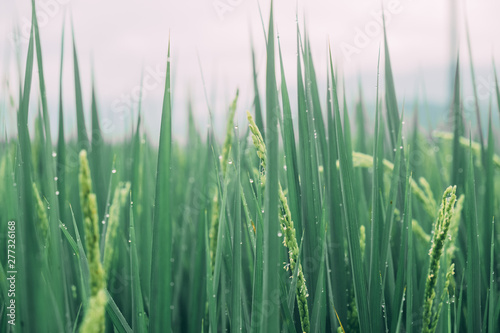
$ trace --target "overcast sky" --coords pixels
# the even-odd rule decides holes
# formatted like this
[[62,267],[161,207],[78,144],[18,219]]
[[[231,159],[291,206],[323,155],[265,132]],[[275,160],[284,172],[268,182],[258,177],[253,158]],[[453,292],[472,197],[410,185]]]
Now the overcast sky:
[[[144,102],[148,125],[155,134],[158,130],[163,90],[163,81],[169,33],[172,41],[173,83],[175,120],[183,121],[187,92],[191,91],[196,114],[201,124],[207,124],[207,111],[201,77],[200,66],[205,79],[209,102],[215,114],[221,118],[237,87],[242,91],[238,111],[241,115],[251,107],[253,97],[251,75],[250,44],[254,42],[260,74],[265,70],[265,41],[257,1],[253,0],[105,0],[37,0],[49,104],[56,118],[61,35],[63,22],[66,16],[64,92],[68,126],[74,128],[74,100],[70,24],[72,16],[83,84],[86,110],[89,106],[92,58],[102,118],[110,121],[110,136],[130,117],[121,113],[129,104],[136,105],[142,70],[147,85]],[[500,3],[496,0],[471,0],[457,1],[457,27],[451,31],[451,1],[409,0],[384,0],[391,57],[400,101],[412,102],[423,86],[431,103],[444,104],[449,97],[450,39],[455,33],[460,48],[462,67],[467,80],[468,72],[464,17],[468,19],[474,59],[477,70],[482,99],[488,101],[491,92],[492,60],[500,61],[500,19]],[[305,21],[313,49],[313,56],[320,83],[324,83],[328,41],[332,45],[335,64],[339,73],[345,79],[350,102],[356,97],[358,78],[362,79],[365,96],[374,99],[377,55],[383,36],[380,23],[380,1],[316,0],[303,1],[275,0],[275,17],[290,87],[294,85],[296,53],[296,8],[298,8],[301,30]],[[12,85],[16,86],[16,72],[15,49],[20,46],[22,67],[24,67],[30,18],[30,0],[0,0],[0,77],[2,81],[0,101],[6,99],[5,78],[9,77]],[[270,0],[260,0],[262,13],[267,29]],[[13,29],[16,24],[20,27],[20,39],[13,41]],[[466,98],[471,85],[466,81],[463,87]],[[6,118],[14,119],[12,114]]]

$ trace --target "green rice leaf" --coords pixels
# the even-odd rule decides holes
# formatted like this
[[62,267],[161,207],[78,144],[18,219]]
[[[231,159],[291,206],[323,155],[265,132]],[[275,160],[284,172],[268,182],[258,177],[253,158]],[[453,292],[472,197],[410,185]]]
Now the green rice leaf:
[[241,186],[240,181],[240,145],[238,136],[240,131],[236,130],[235,133],[235,146],[234,156],[236,156],[236,189],[234,198],[235,206],[235,214],[233,232],[233,258],[232,283],[232,308],[231,327],[233,331],[242,331],[243,326],[241,317],[242,311],[241,295],[242,291],[241,281],[242,277],[242,232],[241,209],[241,204],[240,191],[238,190]]
[[397,139],[397,134],[399,130],[400,122],[399,114],[394,81],[391,64],[388,45],[387,38],[385,23],[385,15],[383,15],[384,42],[385,64],[385,96],[387,112],[387,120],[391,145],[391,149],[397,149],[398,147],[396,143]]
[[[64,285],[66,268],[63,264],[63,256],[61,248],[61,236],[58,224],[60,219],[59,214],[59,201],[57,197],[58,192],[56,184],[57,179],[53,153],[49,113],[47,102],[46,89],[41,46],[40,35],[37,18],[35,14],[33,15],[34,27],[34,34],[40,91],[42,105],[45,139],[44,156],[46,176],[43,184],[46,190],[45,197],[49,205],[53,209],[48,209],[49,227],[51,241],[48,250],[48,257],[52,258],[50,270],[50,275],[51,291],[54,295],[55,301],[57,307],[53,310],[55,320],[48,322],[51,330],[62,330],[70,323],[62,323],[63,314],[67,311],[69,305],[66,302],[67,299],[64,294],[65,288],[60,287]],[[31,7],[35,8],[34,0]]]
[[32,156],[30,138],[28,127],[28,119],[30,96],[33,72],[34,52],[34,39],[33,32],[34,16],[31,27],[25,71],[24,85],[19,109],[17,113],[18,145],[18,152],[16,163],[16,182],[18,189],[18,224],[22,226],[17,233],[17,237],[24,246],[19,248],[16,257],[20,264],[17,269],[20,273],[16,280],[19,284],[18,293],[16,297],[27,306],[20,309],[18,319],[26,323],[25,330],[32,331],[34,326],[39,322],[40,309],[36,306],[37,302],[30,301],[31,295],[35,294],[41,284],[41,277],[40,273],[41,263],[39,257],[35,255],[40,252],[40,245],[38,241],[37,234],[38,229],[35,220],[34,209],[35,205],[33,196],[32,179],[33,166],[32,165]]
[[125,318],[119,309],[111,296],[107,290],[105,290],[106,295],[108,300],[106,307],[106,312],[110,318],[116,331],[120,333],[130,333],[135,332],[130,327]]
[[300,198],[300,188],[297,161],[297,155],[295,143],[296,143],[292,118],[290,101],[286,82],[285,73],[281,51],[281,47],[278,42],[280,59],[281,79],[281,87],[283,110],[283,138],[286,166],[286,171],[288,198],[290,205],[291,212],[297,234],[302,235],[302,223],[299,196]]
[[471,81],[473,89],[474,97],[475,105],[474,103],[478,131],[479,135],[479,139],[481,147],[482,157],[485,153],[485,141],[483,133],[482,126],[478,95],[477,88],[475,73],[473,64],[472,51],[468,25],[467,17],[465,21],[466,30],[467,44],[469,57],[469,61],[471,73]]
[[132,324],[133,332],[147,332],[146,318],[146,314],[144,311],[143,298],[140,281],[140,267],[138,262],[137,245],[133,209],[130,203],[130,226],[129,230],[130,250],[131,286],[132,306],[133,311]]
[[476,204],[476,195],[473,156],[472,150],[469,154],[469,161],[466,173],[466,184],[465,195],[467,199],[465,206],[465,217],[467,241],[467,262],[466,266],[467,300],[467,308],[469,309],[466,314],[467,327],[469,332],[480,332],[481,328],[481,268],[480,264],[482,261],[479,254],[477,217]]
[[170,77],[170,42],[169,42],[167,58],[167,69],[162,114],[159,149],[157,169],[153,227],[151,284],[150,297],[150,332],[169,332],[172,328],[172,288],[170,282],[172,278],[172,228],[173,222],[170,205],[171,199],[171,153],[172,149],[171,136],[172,109],[171,104]]
[[[340,171],[340,181],[342,192],[342,202],[344,218],[346,219],[347,239],[349,253],[349,257],[352,273],[355,297],[358,310],[360,327],[363,332],[371,332],[372,328],[370,320],[370,313],[368,303],[366,277],[362,261],[359,237],[359,227],[355,205],[355,200],[352,182],[352,177],[353,171],[350,167],[352,163],[347,162],[347,154],[345,150],[345,145],[340,116],[339,105],[334,105],[334,115],[335,131],[337,142],[337,152],[339,157]],[[334,77],[333,72],[333,68],[331,65],[331,77]]]
[[254,101],[255,115],[256,123],[264,139],[265,137],[265,128],[263,118],[263,114],[261,104],[261,100],[260,96],[258,83],[257,78],[257,70],[256,66],[255,51],[252,43],[251,51],[252,61],[252,74],[254,93]]
[[[327,189],[329,213],[331,222],[328,229],[330,234],[330,240],[331,244],[328,248],[329,253],[327,257],[331,257],[332,274],[328,273],[332,282],[333,289],[332,292],[335,304],[336,314],[342,323],[347,321],[347,307],[344,305],[348,303],[346,291],[348,280],[345,268],[344,231],[346,227],[344,224],[342,207],[339,204],[342,200],[339,174],[336,166],[338,158],[336,132],[334,120],[334,108],[339,106],[335,76],[330,75],[329,70],[327,70],[328,83],[327,90],[327,108],[328,130],[328,157],[327,178],[328,184]],[[331,61],[331,51],[329,48],[330,63],[330,67],[334,67]]]
[[270,306],[265,313],[262,330],[272,332],[279,332],[280,323],[279,322],[279,278],[281,271],[280,254],[281,246],[278,235],[280,228],[278,217],[278,170],[279,166],[278,157],[278,142],[279,138],[278,121],[279,114],[277,90],[275,71],[274,27],[273,14],[273,3],[271,0],[271,5],[268,34],[267,55],[266,84],[266,137],[265,141],[267,150],[265,175],[266,173],[264,216],[264,246],[263,287],[263,301]]
[[74,33],[74,29],[72,27],[72,34],[73,40],[72,44],[73,48],[73,59],[75,86],[76,115],[77,122],[78,144],[78,151],[83,149],[87,150],[90,148],[90,144],[85,123],[84,109],[83,102],[81,82],[79,65],[77,53],[76,49],[76,45]]

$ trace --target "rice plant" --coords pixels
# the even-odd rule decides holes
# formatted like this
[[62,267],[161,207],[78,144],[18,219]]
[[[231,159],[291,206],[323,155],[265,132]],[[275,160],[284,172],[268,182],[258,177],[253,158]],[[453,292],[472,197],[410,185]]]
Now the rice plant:
[[[50,129],[52,115],[47,105],[43,51],[35,9],[19,95],[9,96],[12,104],[0,104],[1,113],[17,112],[17,135],[0,139],[0,233],[3,243],[0,258],[0,332],[472,332],[498,332],[500,325],[500,268],[499,231],[493,219],[500,211],[500,159],[497,147],[499,125],[493,122],[490,113],[500,111],[500,89],[497,80],[485,136],[482,127],[464,122],[460,61],[456,66],[454,95],[446,112],[451,121],[439,131],[409,123],[398,101],[386,37],[372,79],[377,88],[376,100],[367,104],[360,92],[353,108],[340,84],[330,51],[327,72],[317,73],[306,27],[297,24],[296,63],[285,63],[276,37],[272,6],[266,31],[266,71],[259,74],[253,61],[254,106],[247,114],[248,124],[237,123],[243,110],[238,104],[239,91],[228,105],[223,142],[211,127],[199,126],[190,108],[186,140],[178,142],[172,137],[172,105],[170,43],[166,57],[167,68],[159,138],[153,139],[141,118],[144,111],[139,103],[133,128],[124,141],[111,143],[103,139],[95,92],[92,86],[91,123],[87,125],[76,42],[72,34],[72,57],[75,92],[74,110],[64,109],[62,82],[64,51],[60,58],[58,129]],[[289,94],[287,67],[296,66],[296,101]],[[33,134],[27,118],[38,106],[30,104],[33,94],[40,101]],[[76,134],[63,126],[67,113],[76,112]],[[258,74],[265,76],[265,86],[259,86]],[[477,119],[483,112],[476,103]],[[66,38],[63,30],[61,51]]]

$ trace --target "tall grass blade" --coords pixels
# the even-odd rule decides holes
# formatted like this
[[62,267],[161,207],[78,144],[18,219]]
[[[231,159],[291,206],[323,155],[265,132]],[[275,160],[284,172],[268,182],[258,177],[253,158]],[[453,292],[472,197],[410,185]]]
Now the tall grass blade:
[[81,82],[80,72],[75,40],[74,27],[72,29],[73,62],[74,70],[75,90],[76,112],[78,141],[77,145],[79,150],[83,149],[88,150],[90,147],[90,143],[85,123],[83,100]]
[[397,149],[396,140],[397,142],[397,134],[399,130],[400,121],[394,81],[391,64],[388,45],[387,38],[385,20],[385,16],[383,16],[384,42],[385,66],[385,96],[387,112],[387,120],[389,132],[389,136],[392,149]]
[[497,107],[500,115],[500,88],[498,79],[497,74],[496,67],[493,63],[494,74],[495,82],[495,91],[496,93]]
[[242,274],[242,232],[241,209],[241,201],[239,187],[240,189],[240,154],[239,131],[235,129],[235,145],[234,156],[236,156],[236,189],[234,198],[235,206],[235,212],[233,232],[233,259],[232,284],[232,310],[231,327],[234,332],[242,331],[243,326],[242,321],[242,309],[241,298],[242,288],[241,284]]
[[251,51],[252,61],[252,75],[254,91],[254,103],[255,115],[256,123],[264,139],[265,137],[265,128],[263,118],[263,114],[261,104],[261,100],[260,96],[258,83],[257,78],[257,70],[256,66],[255,51],[252,43]]
[[172,288],[170,282],[172,278],[172,230],[173,222],[170,205],[171,199],[171,153],[172,149],[171,136],[171,126],[172,116],[170,82],[170,42],[169,40],[167,59],[167,66],[166,79],[163,103],[159,149],[156,177],[156,184],[153,229],[151,277],[149,331],[154,333],[161,332],[170,332],[172,328],[172,306],[171,302],[172,298]]
[[293,291],[287,292],[286,283],[283,281],[285,277],[283,275],[280,281],[280,296],[281,308],[282,316],[284,317],[283,322],[283,328],[282,332],[296,333],[296,329],[294,325],[293,317],[292,312],[290,308],[287,303],[287,296]]
[[[412,222],[413,218],[412,213],[412,204],[411,195],[412,191],[409,189],[409,185],[412,179],[408,169],[408,174],[409,176],[406,189],[405,218],[406,225],[407,231],[407,244],[406,285],[406,332],[411,333],[413,332],[413,312],[414,284],[413,278],[414,270],[414,256],[413,233]],[[410,163],[410,159],[408,159],[408,164]]]
[[458,171],[465,170],[465,152],[463,147],[460,143],[460,139],[464,134],[463,118],[460,97],[460,75],[459,58],[457,58],[457,64],[455,74],[454,88],[453,105],[452,111],[453,113],[453,141],[452,148],[453,154],[452,173],[451,182],[456,185],[459,191],[464,191],[464,176]]
[[263,270],[264,274],[263,283],[263,302],[271,306],[265,314],[263,330],[271,332],[278,332],[280,327],[279,318],[279,278],[281,271],[280,254],[281,246],[278,235],[280,231],[280,227],[278,219],[278,149],[278,118],[279,116],[275,67],[274,30],[273,7],[273,3],[271,0],[271,5],[268,35],[266,77],[266,138],[265,140],[267,152],[266,161],[266,174],[264,214],[264,265]]
[[91,148],[89,155],[93,176],[93,183],[96,190],[100,217],[104,216],[106,195],[108,192],[106,185],[108,180],[106,176],[107,172],[104,163],[104,139],[102,135],[99,118],[95,86],[95,80],[93,76],[92,81],[92,92],[91,103],[92,125]]
[[143,298],[140,281],[140,267],[138,261],[136,234],[132,204],[130,206],[130,226],[129,230],[130,248],[131,285],[132,291],[132,305],[133,313],[132,324],[133,332],[147,332],[146,318],[146,314],[144,311]]
[[205,228],[205,253],[206,259],[205,263],[206,271],[206,276],[207,286],[206,284],[209,321],[209,333],[217,332],[217,322],[216,299],[216,295],[213,289],[213,280],[212,265],[210,255],[210,249],[208,235],[208,224],[207,217],[205,214],[205,220],[206,220],[204,224]]
[[[50,124],[49,112],[47,104],[47,98],[40,35],[37,17],[33,9],[34,33],[40,91],[44,124],[45,142],[45,155],[43,159],[45,162],[46,180],[43,184],[47,192],[45,196],[48,201],[49,207],[53,207],[48,212],[50,221],[49,226],[51,242],[48,251],[49,258],[52,258],[50,272],[51,292],[54,293],[55,302],[57,306],[54,310],[54,317],[56,320],[48,322],[51,330],[63,330],[63,327],[68,327],[69,322],[63,324],[62,319],[68,310],[68,305],[66,301],[65,288],[60,287],[64,285],[65,279],[65,268],[63,264],[63,253],[61,249],[62,242],[59,227],[59,202],[57,196],[57,180],[53,152]],[[32,8],[35,8],[35,1],[32,1]]]
[[[327,189],[329,213],[331,222],[328,229],[330,234],[329,241],[333,243],[328,248],[329,253],[327,257],[331,257],[332,274],[328,273],[331,277],[333,288],[332,292],[335,304],[336,314],[342,323],[347,321],[347,313],[345,305],[348,301],[346,292],[348,280],[345,268],[344,231],[345,227],[342,214],[342,209],[339,203],[341,200],[341,190],[338,170],[336,166],[338,158],[336,132],[334,118],[334,108],[339,106],[336,81],[332,71],[330,76],[329,69],[327,69],[328,84],[327,89],[327,108],[328,130],[328,157],[327,178],[328,184]],[[331,50],[329,47],[329,67],[333,69]]]
[[106,306],[106,312],[110,318],[113,324],[115,330],[120,333],[130,333],[135,332],[130,327],[125,318],[118,307],[109,293],[106,289],[106,295],[108,302]]
[[292,216],[297,234],[302,235],[302,223],[300,205],[300,187],[298,174],[296,143],[295,137],[289,97],[281,51],[281,46],[279,45],[280,64],[281,74],[281,87],[283,111],[283,139],[286,167],[287,172],[286,172],[288,196]]
[[16,164],[16,182],[18,189],[18,225],[17,234],[18,242],[25,245],[18,248],[17,258],[19,263],[16,268],[19,272],[17,279],[20,286],[18,289],[20,302],[25,302],[26,307],[21,307],[19,314],[19,322],[24,322],[26,331],[32,331],[39,322],[40,309],[37,305],[37,301],[30,301],[31,295],[35,294],[41,284],[40,265],[41,263],[39,257],[35,255],[40,252],[40,245],[37,236],[37,227],[35,222],[32,174],[33,171],[31,146],[28,125],[29,104],[33,72],[34,52],[34,38],[33,33],[34,17],[32,21],[25,71],[24,85],[19,110],[17,114],[18,140],[18,153]]
[[264,231],[263,218],[260,212],[260,207],[257,211],[255,220],[256,226],[256,236],[255,257],[253,269],[252,299],[251,326],[251,332],[254,333],[260,332],[262,328],[263,318],[262,319],[263,311],[263,298],[264,260]]
[[[490,256],[490,270],[489,277],[490,283],[489,287],[488,322],[488,333],[495,333],[495,328],[498,324],[498,320],[495,319],[495,301],[497,297],[496,294],[496,289],[494,273],[494,267],[495,259],[494,261],[495,247],[495,241],[494,232],[491,233]],[[495,223],[493,217],[491,227],[492,230],[495,230]],[[498,315],[496,318],[498,319]]]
[[[314,257],[318,242],[318,237],[316,227],[320,223],[321,213],[318,172],[319,164],[318,166],[316,139],[314,133],[314,128],[312,104],[310,93],[310,89],[307,89],[307,84],[309,77],[307,66],[307,60],[304,58],[304,77],[302,73],[301,59],[300,55],[306,53],[300,52],[301,48],[300,34],[297,24],[297,87],[299,127],[299,177],[301,181],[301,188],[306,189],[301,194],[303,221],[307,221],[307,223],[303,223],[304,243],[304,253],[305,257]],[[317,275],[317,270],[312,267],[306,267],[304,274],[308,277],[310,294],[314,294],[314,289],[316,285]]]
[[65,142],[64,119],[63,94],[63,75],[64,53],[64,48],[65,28],[63,24],[61,42],[60,66],[59,69],[59,78],[58,123],[57,157],[57,164],[56,175],[58,179],[58,185],[59,197],[58,195],[60,213],[59,213],[61,220],[66,220],[67,210],[65,201],[67,196],[66,189],[66,146]]
[[485,151],[485,141],[483,133],[481,118],[477,88],[475,73],[472,56],[472,49],[471,45],[468,24],[467,17],[465,21],[466,31],[467,45],[469,57],[469,62],[471,73],[471,82],[473,87],[474,99],[475,105],[474,103],[478,131],[479,135],[479,139],[481,147],[482,157],[484,157]]
[[[352,163],[347,160],[347,154],[345,150],[345,146],[339,109],[339,105],[334,105],[334,112],[335,132],[337,143],[337,152],[339,157],[340,183],[342,191],[342,204],[344,217],[346,221],[347,240],[349,252],[349,258],[351,267],[356,303],[358,309],[360,329],[364,332],[371,332],[372,328],[370,320],[370,315],[368,303],[366,277],[362,261],[359,237],[359,227],[355,205],[355,200],[352,182],[352,177],[353,171],[350,167]],[[334,77],[333,72],[333,68],[331,67],[331,77]]]
[[383,132],[380,124],[379,95],[379,79],[380,51],[379,51],[377,71],[376,111],[375,112],[375,128],[374,133],[372,187],[372,203],[371,201],[372,210],[370,234],[370,249],[369,276],[369,283],[368,287],[370,300],[370,309],[372,316],[372,327],[379,330],[382,326],[381,313],[382,294],[379,285],[380,273],[380,260],[381,246],[383,223],[383,215],[379,197],[383,180],[382,164],[383,156]]
[[481,332],[481,270],[480,265],[482,261],[479,254],[478,231],[476,204],[476,194],[473,156],[471,150],[469,154],[469,161],[466,172],[465,196],[467,198],[465,206],[465,216],[467,247],[466,278],[467,287],[466,292],[467,308],[469,309],[466,314],[467,327],[469,332]]

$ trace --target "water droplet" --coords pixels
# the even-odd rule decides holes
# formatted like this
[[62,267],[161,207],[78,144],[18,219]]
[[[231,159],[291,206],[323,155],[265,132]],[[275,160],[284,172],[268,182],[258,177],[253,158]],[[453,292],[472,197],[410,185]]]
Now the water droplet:
[[282,237],[282,235],[283,235],[281,231],[280,231],[277,233],[278,237]]
[[57,156],[56,152],[52,152],[52,157],[56,157]]
[[56,191],[55,194],[58,195],[61,193],[58,191]]
[[58,179],[57,175],[55,178],[54,176],[54,180],[57,181]]
[[118,171],[115,169],[113,169],[112,172],[114,174]]
[[103,219],[102,224],[105,224],[105,220],[104,221]]
[[254,183],[253,179],[248,180],[251,182],[249,183]]

